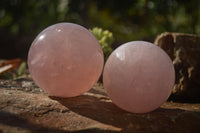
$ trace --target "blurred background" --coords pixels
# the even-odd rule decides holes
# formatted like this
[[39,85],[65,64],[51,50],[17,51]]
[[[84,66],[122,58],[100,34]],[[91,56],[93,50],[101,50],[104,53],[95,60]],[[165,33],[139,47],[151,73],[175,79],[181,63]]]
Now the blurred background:
[[163,32],[180,32],[185,33],[200,34],[200,0],[128,0],[124,1],[120,0],[0,0],[0,58],[6,59],[17,58],[21,58],[26,59],[29,47],[36,36],[45,28],[53,24],[61,22],[70,22],[79,24],[87,28],[99,27],[110,31],[113,33],[115,40],[112,46],[113,49],[126,42],[136,40],[144,40],[153,42],[157,35]]

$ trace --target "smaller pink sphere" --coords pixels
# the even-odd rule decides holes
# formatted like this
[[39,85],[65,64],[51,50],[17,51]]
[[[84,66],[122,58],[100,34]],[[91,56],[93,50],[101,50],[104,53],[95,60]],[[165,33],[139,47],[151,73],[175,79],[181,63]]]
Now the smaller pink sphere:
[[97,81],[102,71],[104,62],[102,49],[98,41],[88,30],[81,26],[76,24],[68,23],[60,23],[51,26],[42,31],[36,38],[33,42],[30,48],[28,56],[28,64],[30,73],[36,84],[40,87],[51,96],[66,97],[72,97],[77,96],[89,90]]
[[114,103],[121,108],[127,111],[134,113],[144,113],[149,112],[154,110],[164,103],[168,98],[171,93],[172,89],[174,85],[175,77],[175,73],[173,64],[171,60],[167,54],[160,48],[154,44],[143,41],[134,41],[125,44],[116,49],[110,56],[106,62],[103,74],[103,80],[104,86],[109,96]]

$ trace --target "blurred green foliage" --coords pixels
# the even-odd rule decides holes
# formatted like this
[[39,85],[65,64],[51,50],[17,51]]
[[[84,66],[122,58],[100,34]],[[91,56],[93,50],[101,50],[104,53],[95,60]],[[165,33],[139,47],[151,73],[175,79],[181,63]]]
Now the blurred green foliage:
[[133,40],[142,40],[153,41],[156,36],[157,35],[163,32],[178,32],[200,34],[200,0],[194,0],[191,1],[187,0],[128,0],[124,1],[120,0],[0,0],[0,28],[6,29],[8,31],[13,35],[18,37],[19,40],[23,37],[32,37],[32,39],[41,31],[48,26],[60,22],[70,22],[79,24],[86,27],[86,28],[99,27],[106,29],[113,32],[115,36],[114,48],[123,43]]
[[43,1],[35,0],[3,0],[1,1],[0,2],[0,27],[2,27],[6,28],[12,32],[14,34],[19,34],[22,36],[34,35],[36,34],[51,24],[56,23],[59,21],[63,21],[65,19],[65,15],[67,11],[67,2],[69,1],[63,0],[57,0],[59,1],[51,0],[41,0]]
[[13,79],[14,78],[13,74],[14,73],[9,71],[1,74],[0,75],[0,79]]
[[25,75],[27,70],[27,62],[23,61],[20,65],[15,68],[12,69],[8,71],[6,71],[0,74],[0,79],[14,79]]
[[25,61],[21,63],[17,71],[17,75],[18,77],[23,75],[24,74],[27,67],[27,63]]
[[111,46],[114,41],[113,33],[107,30],[102,30],[104,29],[96,27],[92,29],[89,29],[98,40],[102,48],[104,54],[105,62],[109,56],[112,52],[113,51],[111,47]]

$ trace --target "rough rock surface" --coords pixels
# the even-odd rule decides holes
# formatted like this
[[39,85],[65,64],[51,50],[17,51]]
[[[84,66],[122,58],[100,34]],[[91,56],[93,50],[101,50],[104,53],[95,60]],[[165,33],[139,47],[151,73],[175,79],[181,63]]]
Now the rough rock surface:
[[167,102],[160,108],[150,113],[142,114],[134,114],[121,110],[112,103],[102,88],[102,84],[97,84],[88,92],[80,96],[72,98],[66,98],[50,97],[38,88],[31,79],[18,79],[16,80],[0,80],[0,133],[66,133],[70,132],[75,133],[115,133],[119,132],[126,133],[130,133],[134,132],[141,133],[150,133],[154,132],[171,133],[175,133],[179,132],[186,133],[200,133],[200,104],[188,104]]
[[172,100],[176,100],[184,102],[200,102],[200,50],[200,36],[188,34],[176,33],[163,33],[157,37],[154,43],[164,49],[168,54],[173,61],[174,66],[175,66],[176,75],[176,79],[175,86],[174,86],[171,98]]

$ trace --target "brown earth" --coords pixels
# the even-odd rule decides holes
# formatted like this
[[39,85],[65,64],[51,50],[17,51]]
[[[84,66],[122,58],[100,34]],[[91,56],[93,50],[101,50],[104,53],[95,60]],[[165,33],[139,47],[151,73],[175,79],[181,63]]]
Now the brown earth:
[[200,133],[200,103],[196,104],[167,102],[158,109],[152,112],[144,114],[133,114],[122,110],[113,104],[104,91],[102,84],[97,84],[88,92],[80,96],[72,98],[66,98],[50,97],[34,84],[32,80],[28,78],[23,78],[15,80],[0,80],[0,133],[66,133],[70,132],[79,133],[113,133],[118,132],[127,133],[131,133],[135,132],[140,133],[150,133],[154,132],[171,133]]

